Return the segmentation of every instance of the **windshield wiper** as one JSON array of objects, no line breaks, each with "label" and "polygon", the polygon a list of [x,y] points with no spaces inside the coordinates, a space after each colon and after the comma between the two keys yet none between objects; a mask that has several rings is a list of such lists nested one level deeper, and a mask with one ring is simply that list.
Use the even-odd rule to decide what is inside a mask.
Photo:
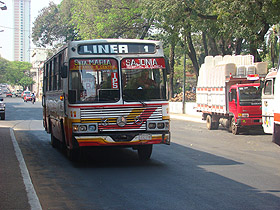
[{"label": "windshield wiper", "polygon": [[123,97],[127,97],[133,100],[140,102],[143,106],[144,108],[146,105],[146,103],[139,99],[137,99],[128,94],[124,94],[123,92]]}]

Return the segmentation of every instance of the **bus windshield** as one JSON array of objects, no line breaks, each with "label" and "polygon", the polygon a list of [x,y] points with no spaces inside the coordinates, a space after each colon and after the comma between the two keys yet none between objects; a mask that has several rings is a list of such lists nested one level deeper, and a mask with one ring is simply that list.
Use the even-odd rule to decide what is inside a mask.
[{"label": "bus windshield", "polygon": [[118,69],[117,65],[117,61],[113,59],[70,59],[70,67],[69,90],[69,97],[72,102],[82,103],[105,102],[116,102],[120,100],[119,81]]},{"label": "bus windshield", "polygon": [[165,100],[166,98],[166,88],[162,69],[146,69],[144,70],[140,69],[137,69],[133,70],[123,70],[122,72],[123,86],[123,96],[125,101],[151,100]]},{"label": "bus windshield", "polygon": [[129,59],[123,60],[121,65],[122,67],[122,75],[123,93],[123,97],[125,101],[137,101],[141,100],[145,101],[154,100],[166,100],[167,96],[166,95],[166,81],[164,75],[164,69],[165,65],[164,63],[164,59],[160,58],[150,59]]},{"label": "bus windshield", "polygon": [[250,86],[246,87],[239,87],[239,91],[240,105],[243,106],[248,106],[261,105],[261,91],[259,87],[260,86]]}]

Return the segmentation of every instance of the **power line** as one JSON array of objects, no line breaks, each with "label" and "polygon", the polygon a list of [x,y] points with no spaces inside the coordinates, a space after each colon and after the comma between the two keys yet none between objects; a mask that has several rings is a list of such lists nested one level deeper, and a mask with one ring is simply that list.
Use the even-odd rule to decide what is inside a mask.
[{"label": "power line", "polygon": [[0,27],[8,29],[16,30],[23,31],[28,31],[28,32],[32,30],[24,30],[19,28],[15,28],[11,27],[3,26],[0,25]]}]

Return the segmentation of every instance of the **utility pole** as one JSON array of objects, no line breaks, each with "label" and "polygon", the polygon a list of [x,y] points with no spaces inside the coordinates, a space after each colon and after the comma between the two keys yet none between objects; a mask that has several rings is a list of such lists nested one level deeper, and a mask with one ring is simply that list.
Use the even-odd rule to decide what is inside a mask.
[{"label": "utility pole", "polygon": [[185,114],[185,91],[186,87],[185,89],[186,75],[186,35],[184,35],[184,55],[183,70],[183,90],[182,105],[182,113]]}]

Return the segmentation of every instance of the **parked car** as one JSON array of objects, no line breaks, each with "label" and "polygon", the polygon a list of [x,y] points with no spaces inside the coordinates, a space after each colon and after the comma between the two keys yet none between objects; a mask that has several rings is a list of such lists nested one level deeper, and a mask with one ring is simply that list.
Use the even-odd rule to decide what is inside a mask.
[{"label": "parked car", "polygon": [[31,94],[26,94],[24,97],[24,102],[31,101],[32,101],[32,97]]},{"label": "parked car", "polygon": [[0,98],[0,114],[1,120],[5,120],[5,103],[3,102],[3,98]]},{"label": "parked car", "polygon": [[6,97],[12,97],[12,93],[11,92],[7,92],[9,93],[6,93]]}]

